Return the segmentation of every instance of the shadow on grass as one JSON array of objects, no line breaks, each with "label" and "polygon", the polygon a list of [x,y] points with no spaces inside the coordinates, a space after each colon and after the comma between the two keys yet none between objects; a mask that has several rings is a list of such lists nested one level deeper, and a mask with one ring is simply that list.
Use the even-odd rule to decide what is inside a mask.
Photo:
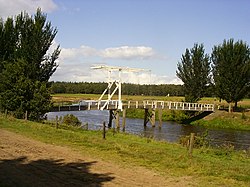
[{"label": "shadow on grass", "polygon": [[110,177],[111,173],[99,174],[90,172],[90,167],[97,162],[82,162],[82,161],[74,163],[64,163],[63,160],[52,160],[44,159],[28,162],[26,157],[19,157],[21,158],[10,160],[0,160],[0,186],[54,186],[94,186],[98,187],[103,185],[103,183],[110,181],[114,179],[114,177]]}]

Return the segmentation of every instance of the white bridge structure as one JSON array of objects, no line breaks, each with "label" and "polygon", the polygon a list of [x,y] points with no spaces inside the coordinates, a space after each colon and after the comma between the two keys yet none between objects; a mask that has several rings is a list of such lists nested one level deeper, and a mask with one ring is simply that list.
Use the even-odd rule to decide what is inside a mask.
[{"label": "white bridge structure", "polygon": [[[98,105],[99,107],[101,103],[102,104],[100,108],[98,109],[102,110],[109,106],[108,105],[113,103],[112,100],[112,98],[117,91],[118,91],[118,100],[115,101],[117,105],[117,109],[121,110],[123,109],[122,96],[121,77],[121,72],[134,72],[147,71],[151,71],[149,70],[142,69],[136,68],[131,68],[125,67],[111,66],[102,65],[98,66],[95,66],[91,68],[94,69],[104,70],[108,71],[108,85],[98,100]],[[114,71],[118,71],[119,73],[118,79],[112,80],[111,77],[111,73]],[[107,93],[107,99],[105,100],[103,100],[103,98]],[[112,91],[112,88],[114,84],[115,87]]]},{"label": "white bridge structure", "polygon": [[194,103],[182,102],[162,101],[157,101],[153,100],[151,101],[147,100],[141,101],[132,101],[134,100],[128,101],[110,100],[111,101],[103,100],[83,100],[79,102],[79,110],[81,110],[81,106],[85,106],[86,110],[111,110],[120,109],[120,110],[132,108],[145,109],[165,109],[174,110],[195,111],[208,111],[213,112],[214,110],[214,104]]},{"label": "white bridge structure", "polygon": [[[103,70],[108,71],[108,83],[107,87],[99,98],[98,100],[81,100],[78,104],[68,105],[53,107],[52,111],[55,112],[60,111],[93,110],[109,110],[110,113],[108,127],[112,127],[112,120],[116,118],[117,128],[119,125],[119,111],[123,111],[123,129],[125,129],[126,109],[132,108],[141,109],[145,109],[144,124],[145,127],[149,120],[154,127],[155,123],[155,113],[156,109],[158,110],[159,120],[159,127],[161,127],[162,121],[162,109],[171,110],[194,111],[201,113],[193,118],[195,120],[200,119],[211,113],[215,110],[214,104],[194,103],[183,102],[161,101],[152,100],[134,101],[135,100],[127,101],[123,101],[122,99],[121,72],[133,72],[150,71],[144,69],[123,67],[100,65],[92,67],[92,69],[99,70]],[[111,73],[115,71],[118,72],[118,79],[111,79]]]}]

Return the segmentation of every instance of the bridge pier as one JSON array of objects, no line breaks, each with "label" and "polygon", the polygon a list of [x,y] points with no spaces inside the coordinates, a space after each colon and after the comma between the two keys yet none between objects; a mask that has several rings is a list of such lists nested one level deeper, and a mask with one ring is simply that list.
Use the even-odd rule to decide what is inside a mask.
[{"label": "bridge pier", "polygon": [[162,113],[163,111],[161,107],[160,109],[159,107],[158,112],[159,126],[160,129],[162,126]]},{"label": "bridge pier", "polygon": [[108,128],[111,128],[112,126],[112,122],[114,118],[115,120],[115,124],[117,129],[121,128],[120,127],[120,121],[119,110],[114,109],[110,109],[109,112],[109,117]]},{"label": "bridge pier", "polygon": [[111,128],[112,126],[112,121],[114,117],[113,112],[113,110],[109,110],[109,117],[108,128]]},{"label": "bridge pier", "polygon": [[116,121],[115,119],[116,126],[116,129],[119,129],[120,127],[120,121],[119,110],[116,110],[115,113],[115,117]]},{"label": "bridge pier", "polygon": [[144,119],[144,126],[145,128],[147,124],[150,120],[152,127],[155,127],[155,109],[152,109],[151,113],[150,113],[148,108],[145,108]]},{"label": "bridge pier", "polygon": [[122,131],[125,132],[126,120],[126,109],[123,109],[123,113],[122,122]]}]

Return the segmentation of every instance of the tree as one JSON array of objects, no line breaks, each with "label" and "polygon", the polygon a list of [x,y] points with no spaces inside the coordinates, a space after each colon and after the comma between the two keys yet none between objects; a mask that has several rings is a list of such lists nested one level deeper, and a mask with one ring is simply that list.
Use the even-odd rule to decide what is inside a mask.
[{"label": "tree", "polygon": [[59,45],[51,54],[47,53],[57,33],[57,29],[53,28],[50,22],[46,22],[46,17],[39,8],[34,16],[30,16],[26,13],[22,13],[13,18],[9,18],[4,22],[0,20],[0,42],[1,46],[0,51],[0,109],[6,109],[13,112],[15,116],[21,118],[26,110],[28,113],[29,119],[37,120],[49,111],[51,101],[50,92],[50,86],[49,79],[56,70],[57,66],[56,61],[60,52]]},{"label": "tree", "polygon": [[186,49],[186,53],[182,55],[181,62],[177,63],[177,68],[176,75],[183,81],[184,85],[185,101],[190,102],[196,102],[203,97],[207,87],[209,85],[210,81],[210,70],[211,72],[209,57],[205,52],[203,44],[199,45],[194,43],[194,47],[191,49]]},{"label": "tree", "polygon": [[225,39],[222,45],[214,46],[212,53],[213,71],[213,80],[215,88],[216,94],[219,98],[226,100],[229,104],[229,112],[231,109],[231,103],[234,102],[235,104],[235,108],[237,108],[237,102],[244,98],[249,92],[250,86],[250,50],[248,45],[241,40],[236,42],[232,38],[227,41]]}]

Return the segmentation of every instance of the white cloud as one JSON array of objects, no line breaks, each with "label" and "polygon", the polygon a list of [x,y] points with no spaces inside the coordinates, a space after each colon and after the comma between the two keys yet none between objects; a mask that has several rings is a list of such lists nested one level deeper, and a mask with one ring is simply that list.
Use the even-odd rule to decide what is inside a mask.
[{"label": "white cloud", "polygon": [[0,17],[3,17],[4,19],[10,16],[13,16],[18,14],[22,11],[25,11],[31,14],[35,13],[38,7],[40,7],[41,8],[43,12],[50,12],[56,9],[57,7],[57,5],[52,1],[54,0],[0,0]]},{"label": "white cloud", "polygon": [[[62,63],[58,68],[54,75],[52,76],[51,80],[56,81],[61,81],[82,82],[107,82],[108,80],[108,72],[104,70],[94,70],[90,68],[93,64],[73,63],[72,64]],[[182,81],[176,77],[162,76],[157,75],[153,73],[147,72],[136,72],[138,73],[130,72],[122,72],[121,75],[121,80],[122,82],[138,84],[182,84]],[[112,72],[111,77],[112,80],[118,80],[118,72]]]},{"label": "white cloud", "polygon": [[97,57],[107,59],[120,59],[124,60],[139,59],[146,60],[144,59],[152,58],[156,57],[156,53],[154,51],[151,47],[139,46],[134,47],[124,46],[119,47],[115,48],[108,48],[100,50],[87,46],[82,45],[78,48],[62,48],[62,49],[60,57],[61,60],[78,58],[82,56],[83,57]]},{"label": "white cloud", "polygon": [[[158,60],[159,55],[157,55],[151,47],[140,46],[136,47],[122,46],[122,47],[102,49],[100,50],[87,46],[83,45],[78,48],[62,48],[61,53],[59,59],[59,66],[57,70],[52,77],[51,80],[56,81],[87,82],[107,82],[108,72],[104,70],[94,70],[89,67],[96,65],[100,65],[100,62],[103,62],[103,59],[117,59],[118,61],[115,66],[125,66],[126,62],[118,60],[126,60],[133,64],[134,61],[138,63],[138,58],[141,58],[140,62],[143,69],[143,62],[151,60]],[[144,72],[135,73],[127,72],[122,72],[122,82],[140,84],[181,84],[181,81],[176,77],[161,76],[156,74],[144,71]],[[112,78],[118,80],[118,72],[112,72]],[[102,63],[103,66],[106,63]]]},{"label": "white cloud", "polygon": [[63,48],[61,49],[60,60],[65,60],[70,59],[70,60],[78,58],[82,56],[83,57],[99,56],[98,55],[98,51],[96,49],[86,46],[82,45],[82,46],[79,47],[81,48]]},{"label": "white cloud", "polygon": [[151,47],[140,46],[132,47],[126,46],[122,46],[120,47],[112,48],[108,48],[101,51],[101,56],[105,58],[113,58],[130,59],[141,58],[143,59],[155,56],[155,53]]}]

